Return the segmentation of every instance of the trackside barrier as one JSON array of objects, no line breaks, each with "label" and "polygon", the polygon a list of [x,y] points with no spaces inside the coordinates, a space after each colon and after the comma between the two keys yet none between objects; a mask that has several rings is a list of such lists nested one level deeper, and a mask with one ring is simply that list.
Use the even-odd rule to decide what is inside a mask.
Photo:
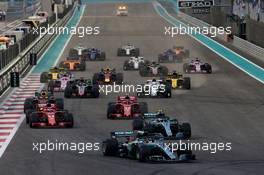
[{"label": "trackside barrier", "polygon": [[[16,42],[13,46],[11,46],[5,50],[1,50],[0,53],[0,70],[3,69],[17,57],[19,53],[20,53],[24,50],[29,47],[31,43],[39,37],[39,34],[37,34],[33,31],[31,31],[31,32],[23,36],[23,37],[20,41]],[[50,25],[54,24],[55,20],[55,15],[51,15],[53,16],[49,17],[47,22],[41,24],[40,27],[47,27],[49,23],[49,25]]]},{"label": "trackside barrier", "polygon": [[264,61],[264,48],[258,46],[245,40],[240,38],[236,36],[235,36],[233,41],[232,44],[233,45],[243,51],[253,56],[258,58],[259,60]]},{"label": "trackside barrier", "polygon": [[[264,62],[264,48],[258,46],[245,40],[240,38],[236,36],[234,36],[232,41],[229,43],[231,44],[240,50],[251,55],[251,56],[255,57]],[[215,27],[207,23],[196,18],[190,16],[182,12],[178,12],[178,16],[188,23],[189,23],[195,26],[202,27]],[[222,40],[225,41],[226,41],[227,36],[225,35],[221,35],[217,34],[217,38]]]},{"label": "trackside barrier", "polygon": [[[57,33],[52,34],[48,34],[46,33],[40,38],[33,42],[29,47],[19,54],[17,58],[4,70],[3,69],[0,73],[0,95],[2,95],[10,86],[10,72],[18,72],[21,74],[20,75],[29,70],[33,67],[31,66],[30,65],[30,54],[33,53],[37,53],[38,57],[39,58],[43,53],[48,46],[53,40],[57,35],[55,34]],[[74,8],[72,8],[67,15],[66,15],[60,20],[55,24],[52,26],[58,26],[56,27],[64,26],[70,18],[74,12]]]}]

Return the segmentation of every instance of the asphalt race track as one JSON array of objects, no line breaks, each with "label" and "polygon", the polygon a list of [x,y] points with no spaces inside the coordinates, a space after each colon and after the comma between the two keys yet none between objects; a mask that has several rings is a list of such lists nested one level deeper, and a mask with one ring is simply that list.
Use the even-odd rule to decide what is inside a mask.
[{"label": "asphalt race track", "polygon": [[[116,56],[117,48],[129,42],[140,48],[141,54],[148,60],[157,60],[158,53],[174,45],[184,46],[190,50],[192,57],[198,57],[212,64],[213,74],[209,75],[191,74],[192,90],[175,90],[171,99],[139,99],[148,102],[150,112],[162,108],[169,116],[176,116],[181,121],[187,121],[192,124],[193,142],[232,142],[232,151],[219,151],[213,154],[208,151],[194,151],[198,159],[192,163],[172,164],[154,164],[140,163],[136,161],[117,158],[103,157],[101,151],[87,151],[83,154],[71,151],[58,152],[52,151],[47,151],[41,154],[32,150],[32,142],[62,141],[67,142],[100,142],[109,137],[109,132],[115,130],[131,130],[131,120],[106,120],[106,110],[108,102],[115,100],[117,94],[112,94],[107,96],[102,94],[99,99],[65,99],[65,108],[74,113],[75,125],[74,129],[31,129],[23,122],[0,161],[0,175],[78,175],[82,174],[99,175],[124,174],[128,175],[191,174],[197,175],[214,174],[264,174],[264,153],[263,149],[264,139],[263,129],[264,125],[263,113],[264,95],[263,85],[239,70],[188,36],[179,36],[172,38],[164,35],[164,26],[170,25],[156,13],[151,3],[131,4],[129,6],[129,17],[115,17],[116,4],[91,4],[87,6],[83,17],[80,22],[79,26],[99,26],[101,33],[96,36],[87,36],[83,38],[73,36],[60,59],[63,60],[68,54],[68,49],[77,45],[98,47],[106,51],[106,62],[86,62],[87,70],[83,72],[75,72],[75,77],[92,78],[93,73],[98,72],[105,66],[116,68],[117,72],[122,72],[123,63],[126,58]],[[141,78],[137,72],[126,71],[124,75],[124,81],[129,84],[143,83],[147,78]],[[182,64],[165,64],[172,70],[182,71]],[[61,92],[57,96],[64,96]]]}]

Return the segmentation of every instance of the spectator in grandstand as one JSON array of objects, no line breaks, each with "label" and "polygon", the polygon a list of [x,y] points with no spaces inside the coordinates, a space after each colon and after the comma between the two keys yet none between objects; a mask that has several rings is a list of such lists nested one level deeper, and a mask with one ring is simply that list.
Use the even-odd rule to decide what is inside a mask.
[{"label": "spectator in grandstand", "polygon": [[4,10],[0,10],[0,19],[1,21],[5,21],[6,16],[6,12]]}]

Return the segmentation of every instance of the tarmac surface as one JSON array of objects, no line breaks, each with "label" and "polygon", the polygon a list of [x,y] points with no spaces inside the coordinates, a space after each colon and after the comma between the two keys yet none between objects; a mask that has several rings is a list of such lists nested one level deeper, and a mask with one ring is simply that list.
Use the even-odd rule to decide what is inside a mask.
[{"label": "tarmac surface", "polygon": [[[97,99],[65,99],[65,108],[74,113],[75,125],[74,129],[31,129],[23,122],[0,161],[1,174],[16,175],[48,175],[55,175],[90,174],[94,175],[113,174],[142,175],[189,174],[199,175],[212,174],[235,174],[239,175],[248,174],[262,174],[264,170],[263,148],[264,140],[263,98],[264,94],[263,85],[239,70],[188,36],[179,36],[174,38],[164,37],[164,26],[169,25],[155,11],[151,3],[136,4],[130,3],[129,8],[129,17],[115,17],[116,4],[94,4],[88,5],[79,26],[100,26],[100,35],[80,37],[73,36],[60,59],[65,59],[70,48],[80,44],[84,46],[101,48],[106,51],[106,62],[87,62],[87,70],[83,72],[75,72],[75,77],[92,78],[93,73],[99,72],[101,68],[108,66],[115,68],[117,72],[122,72],[123,61],[128,58],[117,57],[117,48],[129,42],[140,48],[141,54],[148,60],[157,60],[158,53],[174,45],[183,46],[190,50],[191,57],[198,57],[211,64],[213,68],[213,73],[209,75],[202,74],[186,75],[191,77],[192,90],[174,90],[171,99],[139,99],[147,102],[151,112],[161,108],[170,116],[175,116],[181,121],[189,121],[192,126],[192,141],[200,143],[204,142],[211,143],[229,142],[233,145],[231,151],[218,151],[214,154],[209,151],[194,151],[198,159],[192,163],[172,164],[154,164],[140,163],[136,161],[109,157],[103,157],[101,151],[87,151],[82,154],[75,151],[47,151],[41,154],[32,150],[32,143],[49,141],[56,142],[89,142],[93,143],[100,142],[109,137],[109,132],[116,130],[131,130],[131,120],[107,120],[106,111],[108,102],[115,101],[118,94],[102,95]],[[143,78],[135,71],[124,72],[124,82],[130,84],[143,83],[147,78]],[[171,70],[182,72],[182,64],[164,64]],[[55,96],[64,96],[61,92]]]}]

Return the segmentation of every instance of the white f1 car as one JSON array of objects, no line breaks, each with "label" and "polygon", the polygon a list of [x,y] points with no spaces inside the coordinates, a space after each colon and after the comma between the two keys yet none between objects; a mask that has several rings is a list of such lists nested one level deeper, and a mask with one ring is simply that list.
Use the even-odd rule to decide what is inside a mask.
[{"label": "white f1 car", "polygon": [[137,95],[139,97],[151,97],[170,98],[171,96],[171,85],[167,82],[166,81],[153,79],[154,80],[147,80],[146,84],[143,85],[144,89],[143,87],[142,92],[138,92]]},{"label": "white f1 car", "polygon": [[86,48],[80,45],[73,48],[70,48],[69,53],[69,58],[68,56],[67,60],[71,59],[69,60],[79,60],[79,59],[83,54],[83,52]]},{"label": "white f1 car", "polygon": [[131,44],[126,44],[128,45],[125,45],[120,48],[118,48],[117,52],[117,56],[137,56],[135,57],[139,56],[140,52],[138,47],[137,49],[135,46]]},{"label": "white f1 car", "polygon": [[146,60],[145,61],[143,57],[131,57],[130,59],[125,61],[123,66],[123,70],[139,70],[140,65],[146,62],[150,62]]}]

